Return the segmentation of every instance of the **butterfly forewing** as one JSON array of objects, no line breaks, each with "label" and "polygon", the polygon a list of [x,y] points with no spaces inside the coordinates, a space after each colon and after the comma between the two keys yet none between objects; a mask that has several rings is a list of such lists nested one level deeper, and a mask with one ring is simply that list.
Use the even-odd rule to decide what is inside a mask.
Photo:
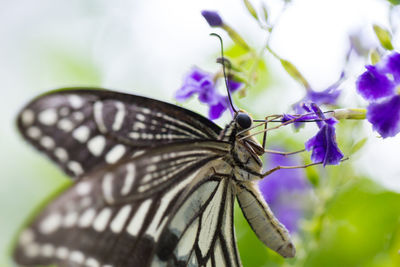
[{"label": "butterfly forewing", "polygon": [[97,167],[115,163],[125,157],[129,157],[136,153],[141,153],[148,148],[165,144],[194,140],[215,140],[221,129],[212,122],[197,114],[173,105],[148,98],[103,90],[76,89],[74,90],[59,90],[40,96],[27,105],[18,116],[18,126],[20,131],[27,140],[57,163],[67,174],[76,177]]},{"label": "butterfly forewing", "polygon": [[[100,265],[127,266],[147,266],[157,259],[166,264],[170,261],[188,261],[190,257],[196,257],[197,262],[206,262],[216,255],[212,247],[217,247],[229,257],[237,252],[226,252],[226,240],[233,240],[230,236],[222,239],[213,237],[233,232],[224,231],[222,226],[223,220],[232,220],[231,207],[226,212],[224,207],[233,205],[224,199],[231,201],[232,192],[228,192],[228,180],[214,174],[213,166],[218,167],[219,161],[230,149],[229,145],[220,142],[204,141],[191,146],[184,144],[151,149],[139,156],[91,173],[84,177],[48,206],[30,226],[22,233],[15,256],[19,264],[32,265],[56,263],[63,265],[71,262],[79,266],[89,266],[92,262]],[[185,246],[192,241],[191,249]],[[170,172],[171,176],[159,175]],[[189,238],[197,235],[199,240]],[[231,262],[231,258],[221,260]],[[181,250],[189,251],[188,255]]]}]

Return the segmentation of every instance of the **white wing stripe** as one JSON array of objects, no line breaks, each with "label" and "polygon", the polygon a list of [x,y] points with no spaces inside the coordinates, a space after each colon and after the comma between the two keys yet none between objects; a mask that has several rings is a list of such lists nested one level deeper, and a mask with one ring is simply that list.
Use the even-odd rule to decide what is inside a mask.
[{"label": "white wing stripe", "polygon": [[107,129],[103,120],[103,103],[100,101],[98,101],[94,103],[93,114],[94,112],[94,118],[97,125],[100,131],[100,132],[105,133],[107,132]]},{"label": "white wing stripe", "polygon": [[104,176],[102,183],[102,187],[103,195],[107,203],[112,203],[114,202],[113,191],[113,174],[109,173],[106,173]]},{"label": "white wing stripe", "polygon": [[115,116],[113,126],[112,124],[112,128],[115,132],[116,131],[120,130],[123,124],[123,119],[124,121],[125,115],[126,113],[124,104],[121,102],[116,102],[115,107],[116,105],[117,111],[117,112]]},{"label": "white wing stripe", "polygon": [[224,185],[226,180],[223,179],[218,188],[213,198],[209,203],[204,211],[202,215],[201,226],[198,243],[201,252],[204,257],[208,252],[211,246],[211,243],[214,239],[215,232],[217,231],[217,225],[220,218],[219,214],[221,206],[223,195],[224,197],[224,190],[225,186]]},{"label": "white wing stripe", "polygon": [[162,228],[157,227],[163,220],[167,220],[167,217],[161,217],[168,206],[178,193],[190,183],[194,178],[198,174],[199,170],[184,178],[186,179],[184,180],[177,185],[170,189],[170,191],[164,195],[161,199],[161,202],[152,221],[150,225],[146,230],[146,234],[153,236],[156,241],[161,233]]},{"label": "white wing stripe", "polygon": [[80,218],[78,222],[79,227],[86,227],[90,226],[96,214],[96,210],[94,208],[90,208],[83,212],[83,213]]},{"label": "white wing stripe", "polygon": [[101,232],[106,228],[111,216],[112,212],[111,208],[107,207],[106,207],[102,209],[95,219],[93,223],[93,227],[96,231]]},{"label": "white wing stripe", "polygon": [[215,266],[222,267],[228,266],[225,260],[224,259],[224,254],[221,247],[221,243],[219,239],[218,239],[215,244],[214,252]]},{"label": "white wing stripe", "polygon": [[122,230],[128,218],[132,208],[131,205],[127,204],[128,205],[123,206],[118,213],[111,223],[110,227],[113,232],[116,233],[120,233]]},{"label": "white wing stripe", "polygon": [[138,233],[142,227],[142,225],[147,213],[152,202],[151,199],[147,199],[147,200],[143,202],[137,210],[133,217],[131,219],[128,226],[127,227],[127,232],[133,236],[137,236]]},{"label": "white wing stripe", "polygon": [[177,212],[174,217],[170,224],[171,231],[180,235],[184,230],[190,221],[197,213],[210,197],[211,194],[213,194],[219,183],[216,181],[210,181],[205,183],[200,186],[188,197],[184,203]]},{"label": "white wing stripe", "polygon": [[181,238],[180,241],[175,250],[175,254],[177,255],[178,259],[179,260],[186,259],[190,256],[189,255],[193,249],[194,243],[195,243],[198,230],[199,226],[199,219],[196,219],[188,228],[184,234]]},{"label": "white wing stripe", "polygon": [[198,129],[193,127],[189,124],[187,124],[179,120],[177,120],[169,116],[162,113],[157,113],[156,116],[160,117],[166,120],[177,124],[190,129],[195,132],[197,132],[200,136],[207,137],[207,135],[205,133]]},{"label": "white wing stripe", "polygon": [[126,167],[126,169],[127,173],[125,177],[123,186],[121,190],[121,195],[124,196],[126,195],[131,191],[133,183],[135,178],[136,172],[136,168],[135,164],[128,164]]}]

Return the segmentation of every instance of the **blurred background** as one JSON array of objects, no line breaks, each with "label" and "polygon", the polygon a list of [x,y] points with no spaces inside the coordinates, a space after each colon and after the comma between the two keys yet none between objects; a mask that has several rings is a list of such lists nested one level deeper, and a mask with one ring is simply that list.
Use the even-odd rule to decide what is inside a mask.
[{"label": "blurred background", "polygon": [[[198,1],[178,0],[117,0],[113,1],[97,0],[35,0],[0,0],[0,75],[2,102],[0,106],[0,161],[2,173],[0,179],[0,266],[13,266],[9,255],[15,235],[30,213],[49,195],[68,181],[55,166],[25,143],[16,131],[14,120],[20,108],[33,97],[53,88],[73,86],[97,86],[146,96],[173,103],[175,91],[181,86],[183,77],[194,64],[211,72],[218,69],[215,59],[219,56],[219,43],[208,35],[212,31],[199,13],[204,9],[217,10],[226,22],[236,29],[252,46],[259,48],[264,44],[266,37],[245,9],[243,2],[239,0]],[[338,128],[338,140],[345,153],[351,158],[339,167],[315,167],[295,173],[281,173],[279,177],[303,177],[294,182],[288,181],[289,186],[272,185],[272,194],[279,192],[272,201],[282,220],[293,224],[292,232],[298,251],[296,259],[284,260],[263,246],[254,235],[237,208],[235,225],[243,266],[364,266],[373,267],[400,266],[400,204],[400,167],[398,163],[400,147],[399,137],[381,140],[367,122],[345,122]],[[375,43],[371,24],[388,25],[389,2],[384,0],[294,0],[289,5],[276,26],[271,45],[278,54],[295,64],[316,90],[322,90],[337,80],[343,67],[344,57],[349,48],[349,35],[359,35],[365,47]],[[234,97],[237,105],[260,117],[288,111],[291,104],[299,100],[304,93],[301,87],[289,77],[275,59],[267,56],[265,74],[258,85],[262,90],[249,90],[247,98]],[[271,135],[270,146],[288,150],[298,149],[312,132],[309,128],[297,135],[290,129]],[[353,107],[361,107],[367,104],[354,94],[354,81],[356,76],[364,71],[362,59],[350,66],[352,75],[342,87],[341,104]],[[281,0],[264,1],[271,12],[271,20],[275,19],[283,5]],[[206,116],[207,108],[194,99],[182,105]],[[367,136],[368,140],[362,149],[357,150],[356,143]],[[230,114],[226,114],[216,122],[222,126],[230,119]],[[220,31],[228,49],[232,44],[231,40]],[[251,1],[258,7],[262,1]],[[400,47],[397,37],[393,43]]]}]

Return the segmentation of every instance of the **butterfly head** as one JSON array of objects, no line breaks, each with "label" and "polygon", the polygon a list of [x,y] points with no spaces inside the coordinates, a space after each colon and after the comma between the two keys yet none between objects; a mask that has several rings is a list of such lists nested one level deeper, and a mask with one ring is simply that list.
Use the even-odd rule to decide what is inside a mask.
[{"label": "butterfly head", "polygon": [[242,111],[239,111],[235,117],[236,123],[240,130],[244,130],[250,128],[252,125],[252,119],[250,115]]}]

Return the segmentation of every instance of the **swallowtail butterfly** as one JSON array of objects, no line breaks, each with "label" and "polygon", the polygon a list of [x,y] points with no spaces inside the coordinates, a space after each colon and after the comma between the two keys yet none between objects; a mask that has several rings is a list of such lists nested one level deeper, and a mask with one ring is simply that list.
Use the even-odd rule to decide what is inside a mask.
[{"label": "swallowtail butterfly", "polygon": [[36,98],[25,107],[18,116],[18,128],[26,140],[49,157],[74,179],[73,185],[48,203],[38,216],[25,227],[20,234],[14,253],[15,261],[22,266],[45,265],[103,267],[116,266],[242,266],[236,244],[233,217],[234,202],[236,198],[248,222],[260,240],[266,245],[285,257],[294,257],[295,250],[287,230],[279,223],[258,191],[255,182],[262,178],[262,164],[259,157],[265,151],[254,138],[239,139],[247,134],[252,118],[244,112],[237,112],[231,122],[223,129],[204,117],[178,106],[139,96],[98,89],[81,88],[49,92]]}]

